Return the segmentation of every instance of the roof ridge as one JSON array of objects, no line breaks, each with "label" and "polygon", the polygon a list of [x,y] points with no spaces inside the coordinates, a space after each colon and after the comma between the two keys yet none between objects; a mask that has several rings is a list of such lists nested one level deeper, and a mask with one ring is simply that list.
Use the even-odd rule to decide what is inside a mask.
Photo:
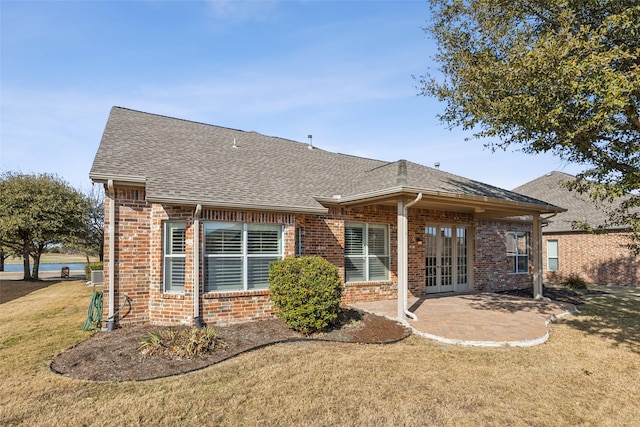
[{"label": "roof ridge", "polygon": [[[303,142],[277,136],[268,135],[255,131],[250,131],[227,127],[204,122],[186,119],[160,114],[147,112],[120,106],[113,106],[112,111],[115,109],[141,114],[163,118],[188,123],[196,124],[214,128],[223,129],[231,131],[240,132],[247,134],[253,134],[264,137],[304,145],[308,145],[308,143]],[[377,167],[385,166],[391,162],[383,160],[349,154],[330,151],[324,149],[313,145],[313,150],[318,150],[336,155],[365,160],[380,162],[385,162],[385,164]]]},{"label": "roof ridge", "polygon": [[[119,106],[113,106],[111,110],[117,109],[152,116],[168,119],[184,122],[202,125],[206,126],[219,128],[234,131],[246,133],[256,133],[258,132],[249,131],[216,125],[208,123],[176,117],[160,114],[147,112]],[[267,136],[266,134],[262,136]]]}]

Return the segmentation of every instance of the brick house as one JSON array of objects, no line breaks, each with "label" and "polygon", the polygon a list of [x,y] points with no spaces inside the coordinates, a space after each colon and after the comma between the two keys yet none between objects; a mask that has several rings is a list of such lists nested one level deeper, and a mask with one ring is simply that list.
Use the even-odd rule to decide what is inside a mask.
[{"label": "brick house", "polygon": [[586,195],[571,191],[563,184],[577,179],[572,175],[555,171],[519,186],[514,191],[553,204],[559,203],[568,210],[550,219],[548,225],[542,228],[543,240],[543,256],[544,280],[550,282],[560,282],[572,274],[577,274],[589,283],[623,286],[638,286],[640,282],[640,258],[632,251],[624,246],[629,242],[629,229],[622,227],[605,229],[605,233],[596,234],[572,227],[575,222],[583,222],[594,228],[605,225],[608,216],[606,211],[615,205],[599,206]]},{"label": "brick house", "polygon": [[139,323],[168,324],[224,324],[272,316],[267,280],[270,261],[301,255],[320,255],[337,266],[344,280],[343,303],[397,298],[399,319],[407,313],[405,296],[476,290],[492,291],[533,285],[538,296],[541,291],[540,225],[545,215],[563,211],[557,207],[532,198],[404,160],[388,162],[325,151],[305,143],[114,107],[111,112],[89,176],[105,186],[105,306],[111,316],[127,295],[129,304],[109,326]]}]

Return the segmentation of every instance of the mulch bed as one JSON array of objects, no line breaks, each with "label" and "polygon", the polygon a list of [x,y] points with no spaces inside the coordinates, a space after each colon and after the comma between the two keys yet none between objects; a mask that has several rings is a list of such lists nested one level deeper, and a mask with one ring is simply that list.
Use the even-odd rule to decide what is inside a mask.
[{"label": "mulch bed", "polygon": [[145,325],[131,326],[110,332],[98,333],[54,358],[50,366],[52,371],[72,378],[99,381],[143,381],[191,372],[218,363],[241,353],[276,343],[301,340],[323,340],[367,344],[396,342],[405,338],[411,333],[409,329],[397,322],[377,315],[350,310],[345,310],[334,328],[328,332],[316,334],[312,336],[304,336],[292,330],[281,319],[270,319],[216,328],[223,345],[219,346],[212,352],[190,359],[177,360],[159,356],[144,358],[138,350],[141,340],[148,336],[150,332],[159,332],[169,327]]}]

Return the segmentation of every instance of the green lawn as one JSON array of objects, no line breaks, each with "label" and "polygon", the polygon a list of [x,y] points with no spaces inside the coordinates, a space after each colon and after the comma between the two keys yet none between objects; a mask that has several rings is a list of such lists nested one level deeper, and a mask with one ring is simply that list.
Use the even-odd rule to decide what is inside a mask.
[{"label": "green lawn", "polygon": [[[552,325],[548,342],[531,348],[471,348],[443,345],[415,336],[392,345],[363,345],[339,343],[304,342],[280,344],[253,351],[194,373],[147,382],[97,383],[60,377],[49,370],[49,362],[58,353],[89,336],[81,331],[92,290],[80,282],[65,281],[52,284],[0,305],[0,425],[179,425],[342,426],[508,425],[513,426],[610,426],[637,425],[640,418],[640,298],[632,296],[623,297],[592,295],[579,314]],[[20,286],[20,282],[0,282],[0,286]],[[94,369],[119,369],[115,366],[98,366]]]},{"label": "green lawn", "polygon": [[[82,263],[86,263],[86,257],[83,255],[71,255],[63,254],[47,253],[42,255],[40,262],[42,264],[65,264]],[[5,262],[7,264],[22,264],[22,258],[13,257],[9,257]],[[90,257],[90,262],[97,262],[99,258],[95,257]]]}]

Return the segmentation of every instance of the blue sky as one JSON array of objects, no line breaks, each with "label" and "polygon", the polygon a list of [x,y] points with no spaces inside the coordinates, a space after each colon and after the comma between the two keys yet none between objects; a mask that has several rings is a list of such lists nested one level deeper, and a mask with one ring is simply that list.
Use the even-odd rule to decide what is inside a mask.
[{"label": "blue sky", "polygon": [[0,170],[55,173],[79,189],[91,186],[88,174],[112,105],[307,142],[307,134],[313,134],[313,144],[321,149],[391,161],[406,159],[429,166],[439,161],[442,170],[509,189],[554,170],[576,173],[582,170],[549,155],[527,155],[512,151],[491,153],[479,140],[464,140],[470,133],[448,129],[436,119],[444,105],[420,95],[412,75],[420,76],[433,66],[434,43],[422,30],[429,20],[428,4],[424,1],[58,1],[0,0],[1,37],[0,56]]}]

